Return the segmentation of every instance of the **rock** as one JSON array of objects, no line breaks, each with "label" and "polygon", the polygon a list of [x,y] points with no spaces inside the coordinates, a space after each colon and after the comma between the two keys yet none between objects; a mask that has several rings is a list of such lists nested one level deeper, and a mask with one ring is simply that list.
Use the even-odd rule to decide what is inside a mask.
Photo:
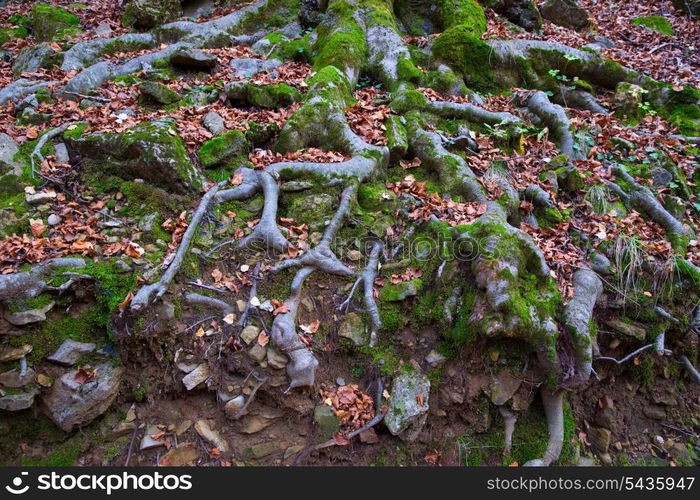
[{"label": "rock", "polygon": [[0,362],[16,361],[24,357],[32,351],[33,347],[29,344],[25,344],[18,347],[9,346],[9,345],[0,346]]},{"label": "rock", "polygon": [[267,348],[265,346],[261,346],[259,343],[255,343],[251,349],[248,352],[249,357],[255,361],[261,362],[265,359],[266,355]]},{"label": "rock", "polygon": [[259,432],[274,423],[274,420],[265,418],[257,415],[253,415],[244,418],[243,424],[239,432],[246,434],[253,434]]},{"label": "rock", "polygon": [[6,313],[5,318],[8,322],[16,326],[28,325],[34,323],[38,323],[42,321],[46,321],[46,313],[50,311],[56,303],[52,301],[42,307],[35,309],[31,309],[27,311],[12,313]]},{"label": "rock", "polygon": [[542,24],[542,18],[534,0],[492,0],[494,10],[505,17],[510,21],[528,31],[532,31],[540,29]]},{"label": "rock", "polygon": [[93,33],[99,38],[106,38],[111,35],[113,31],[110,25],[106,22],[102,22],[94,28]]},{"label": "rock", "polygon": [[340,325],[338,329],[338,336],[352,340],[356,346],[363,346],[366,342],[366,327],[363,319],[355,312],[350,312]]},{"label": "rock", "polygon": [[232,130],[210,140],[204,143],[201,148],[197,151],[197,155],[201,163],[204,168],[211,168],[225,165],[238,158],[247,160],[247,156],[250,150],[250,146],[247,141],[243,133],[237,130]]},{"label": "rock", "polygon": [[303,445],[293,445],[295,446],[291,446],[285,450],[284,457],[283,459],[286,460],[291,457],[296,455],[300,452],[305,448]]},{"label": "rock", "polygon": [[68,151],[65,143],[60,142],[55,145],[55,150],[56,162],[62,164],[66,164],[70,163],[70,159]]},{"label": "rock", "polygon": [[611,455],[608,453],[601,453],[599,457],[602,464],[608,466],[612,466],[613,462]]},{"label": "rock", "polygon": [[591,427],[588,432],[588,438],[592,445],[594,449],[600,453],[607,453],[610,445],[611,437],[611,431],[608,429],[600,427]]},{"label": "rock", "polygon": [[82,167],[86,172],[98,172],[102,175],[114,175],[127,180],[142,179],[147,183],[181,194],[199,192],[202,186],[203,178],[188,156],[184,141],[177,134],[175,122],[170,119],[162,119],[136,125],[122,132],[95,133],[76,138],[68,139],[66,143],[71,153],[79,156],[85,160]]},{"label": "rock", "polygon": [[241,339],[248,345],[250,344],[258,338],[261,329],[253,325],[247,325],[242,331],[240,335]]},{"label": "rock", "polygon": [[282,65],[282,61],[276,59],[268,60],[253,58],[238,58],[236,59],[232,59],[230,64],[233,71],[233,76],[249,78],[262,71],[270,71]]},{"label": "rock", "polygon": [[346,254],[347,258],[352,261],[356,262],[362,259],[363,257],[363,253],[357,250],[349,250]]},{"label": "rock", "polygon": [[660,188],[667,187],[669,183],[673,181],[674,178],[671,172],[661,167],[657,167],[652,169],[649,173],[653,183],[654,187]]},{"label": "rock", "polygon": [[288,362],[287,357],[276,350],[272,348],[268,348],[267,353],[267,359],[269,366],[275,369],[281,369],[285,368]]},{"label": "rock", "polygon": [[174,65],[193,70],[201,70],[210,69],[216,66],[217,62],[217,58],[215,54],[211,54],[198,49],[184,49],[173,54],[170,58],[170,62]]},{"label": "rock", "polygon": [[53,379],[50,377],[44,374],[38,374],[36,378],[38,384],[43,387],[51,387],[53,384]]},{"label": "rock", "polygon": [[492,377],[488,390],[492,403],[497,406],[503,406],[516,392],[521,384],[521,380],[513,376],[510,370],[504,369],[499,372],[496,376]]},{"label": "rock", "polygon": [[591,269],[595,272],[599,274],[605,275],[610,273],[612,268],[611,264],[608,258],[604,255],[600,253],[596,252],[593,256],[591,260]]},{"label": "rock", "polygon": [[35,39],[40,42],[63,39],[67,36],[77,34],[80,20],[77,16],[66,10],[46,3],[38,3],[34,5],[32,12],[32,25]]},{"label": "rock", "polygon": [[4,133],[0,133],[0,174],[11,173],[17,175],[21,175],[21,171],[22,167],[21,163],[14,159],[19,150],[18,145],[10,136]]},{"label": "rock", "polygon": [[188,431],[193,424],[192,420],[186,419],[177,424],[177,425],[175,429],[175,433],[178,437]]},{"label": "rock", "polygon": [[283,450],[283,448],[279,442],[275,441],[268,442],[257,444],[250,447],[245,450],[245,455],[258,459],[266,457],[273,454],[281,453]]},{"label": "rock", "polygon": [[547,0],[540,8],[540,12],[544,18],[560,26],[580,31],[587,29],[590,25],[587,11],[579,6],[576,0]]},{"label": "rock", "polygon": [[598,426],[603,427],[609,429],[615,429],[618,425],[618,417],[614,409],[610,406],[606,406],[598,411],[595,416],[595,422]]},{"label": "rock", "polygon": [[374,429],[370,428],[360,433],[359,436],[361,442],[367,444],[376,444],[379,440],[377,435]]},{"label": "rock", "polygon": [[225,124],[223,118],[219,114],[214,111],[210,111],[202,118],[202,122],[206,129],[214,135],[217,136],[223,133],[226,129]]},{"label": "rock", "polygon": [[380,290],[380,299],[384,301],[395,302],[402,301],[410,297],[415,296],[422,290],[423,282],[419,277],[415,279],[394,284],[388,283]]},{"label": "rock", "polygon": [[433,367],[438,366],[443,363],[447,359],[443,355],[434,350],[432,350],[425,358],[426,362]]},{"label": "rock", "polygon": [[620,319],[609,319],[604,323],[617,332],[639,341],[644,341],[646,337],[646,331],[644,327],[636,323],[630,322],[626,322]]},{"label": "rock", "polygon": [[408,442],[414,441],[420,433],[426,420],[429,407],[430,381],[425,375],[417,371],[403,373],[394,379],[389,404],[389,408],[384,419],[385,424],[391,433]]},{"label": "rock", "polygon": [[649,404],[643,408],[643,414],[648,418],[655,420],[666,420],[666,412],[664,408],[657,405]]},{"label": "rock", "polygon": [[157,1],[149,0],[131,0],[126,6],[122,18],[122,24],[126,26],[132,26],[143,29],[149,29],[164,24],[177,18],[182,15],[182,8],[180,0],[161,0]]},{"label": "rock", "polygon": [[162,446],[164,446],[165,442],[163,438],[156,439],[151,436],[157,435],[161,432],[160,428],[155,425],[148,425],[140,444],[140,450],[143,451],[153,449]]},{"label": "rock", "polygon": [[31,391],[0,397],[0,410],[10,411],[12,412],[24,410],[29,408],[34,404],[34,399],[38,392],[38,389],[29,390]]},{"label": "rock", "polygon": [[149,81],[143,81],[139,87],[140,95],[145,102],[150,102],[163,105],[171,104],[178,101],[182,98],[179,94],[162,83]]},{"label": "rock", "polygon": [[336,379],[336,383],[338,386],[342,386],[346,385],[346,382],[344,378],[342,377],[337,377]]},{"label": "rock", "polygon": [[334,434],[340,430],[341,421],[336,415],[330,406],[323,404],[317,406],[314,410],[314,420],[320,430],[319,438],[324,441],[330,439]]},{"label": "rock", "polygon": [[73,369],[66,373],[55,382],[50,392],[43,397],[43,403],[50,418],[64,431],[69,432],[74,428],[86,425],[105,412],[118,394],[123,368],[119,367],[114,367],[109,363],[103,363],[95,367],[96,373],[96,380],[81,385],[76,379],[77,370]]},{"label": "rock", "polygon": [[201,363],[193,370],[186,375],[182,380],[183,383],[188,391],[193,389],[206,380],[209,376],[209,368],[207,363]]},{"label": "rock", "polygon": [[36,372],[29,367],[23,377],[20,375],[20,371],[15,369],[4,372],[0,374],[0,385],[9,388],[21,388],[34,382],[36,377]]},{"label": "rock", "polygon": [[200,420],[195,423],[195,430],[202,438],[211,443],[223,453],[228,452],[230,448],[228,442],[213,428],[211,422],[207,420]]},{"label": "rock", "polygon": [[293,197],[287,211],[287,217],[293,218],[298,221],[308,221],[309,225],[309,234],[318,231],[323,232],[325,228],[326,214],[330,214],[334,213],[337,202],[336,197],[327,193],[309,194],[302,196],[297,196]]},{"label": "rock", "polygon": [[41,113],[37,112],[34,108],[28,107],[21,114],[18,118],[18,124],[25,125],[40,125],[46,123],[50,120],[52,116],[47,113]]},{"label": "rock", "polygon": [[131,435],[136,428],[136,424],[132,422],[121,421],[111,430],[111,435],[114,439],[126,435]]},{"label": "rock", "polygon": [[36,205],[41,204],[47,202],[53,201],[57,196],[55,191],[43,191],[38,193],[32,194],[26,193],[25,200],[31,205]]},{"label": "rock", "polygon": [[238,413],[245,403],[245,398],[242,394],[238,396],[233,398],[226,403],[224,407],[224,410],[227,417],[233,419],[237,418]]},{"label": "rock", "polygon": [[95,350],[95,345],[91,343],[82,343],[67,338],[55,352],[46,358],[49,361],[67,366],[72,366],[78,359],[81,355],[89,353]]},{"label": "rock", "polygon": [[188,466],[192,466],[199,456],[199,455],[194,443],[184,442],[186,443],[180,443],[177,448],[172,448],[162,456],[158,465],[163,466],[181,467]]},{"label": "rock", "polygon": [[700,0],[672,0],[673,4],[676,8],[685,12],[693,16],[700,16]]}]

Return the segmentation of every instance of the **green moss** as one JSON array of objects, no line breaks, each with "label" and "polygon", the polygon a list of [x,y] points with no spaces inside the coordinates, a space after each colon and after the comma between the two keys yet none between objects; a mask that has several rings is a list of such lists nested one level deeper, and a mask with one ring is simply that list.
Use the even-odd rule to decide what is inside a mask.
[{"label": "green moss", "polygon": [[233,130],[227,132],[204,143],[197,153],[199,160],[204,168],[209,168],[225,164],[238,157],[247,157],[249,150],[249,145],[243,133],[237,130]]},{"label": "green moss", "polygon": [[417,83],[419,82],[423,74],[414,64],[412,60],[407,58],[401,58],[397,64],[397,72],[400,79],[404,81],[408,81],[412,82]]},{"label": "green moss", "polygon": [[490,63],[491,48],[469,29],[463,25],[458,25],[443,32],[435,41],[433,47],[433,52],[436,57],[464,75],[471,87],[478,90],[489,91],[497,87],[494,81],[493,72]]},{"label": "green moss", "polygon": [[390,105],[395,112],[401,114],[411,111],[421,111],[428,105],[428,98],[421,92],[417,90],[405,90],[397,95]]},{"label": "green moss", "polygon": [[487,25],[484,9],[474,0],[439,0],[437,3],[439,16],[441,21],[441,27],[443,31],[456,26],[462,26],[472,34],[478,36],[482,35],[486,31]]},{"label": "green moss", "polygon": [[46,3],[40,3],[34,5],[32,12],[33,28],[36,39],[40,41],[60,40],[68,36],[74,35],[79,31],[77,28],[80,24],[80,19],[69,11]]},{"label": "green moss", "polygon": [[675,33],[669,21],[665,17],[656,15],[637,17],[632,19],[632,24],[635,26],[642,26],[664,35],[671,36],[675,34]]},{"label": "green moss", "polygon": [[172,215],[176,215],[181,207],[186,205],[186,201],[182,197],[176,196],[163,190],[163,189],[139,182],[123,182],[119,181],[118,188],[125,195],[127,202],[119,212],[128,216],[144,216],[156,212],[166,218]]},{"label": "green moss", "polygon": [[264,85],[248,85],[248,99],[251,104],[259,107],[272,109],[290,105],[301,100],[302,95],[299,91],[285,83]]},{"label": "green moss", "polygon": [[401,117],[395,115],[391,115],[384,122],[385,128],[385,132],[387,139],[387,147],[389,148],[391,161],[395,165],[406,154],[408,147],[408,138],[406,129],[403,124]]},{"label": "green moss", "polygon": [[314,49],[316,54],[313,59],[314,67],[317,71],[326,66],[332,65],[341,70],[348,68],[361,68],[366,60],[367,49],[363,27],[359,25],[355,17],[356,6],[346,1],[338,1],[330,4],[326,12],[326,20],[316,28],[318,35]]},{"label": "green moss", "polygon": [[4,44],[10,41],[17,39],[25,39],[28,35],[28,30],[22,26],[17,28],[0,28],[0,45]]}]

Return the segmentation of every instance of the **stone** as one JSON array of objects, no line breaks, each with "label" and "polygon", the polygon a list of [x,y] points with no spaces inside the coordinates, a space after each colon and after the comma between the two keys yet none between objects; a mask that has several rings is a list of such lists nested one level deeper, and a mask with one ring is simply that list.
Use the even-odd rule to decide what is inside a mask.
[{"label": "stone", "polygon": [[33,345],[25,344],[18,347],[9,346],[9,345],[0,346],[0,362],[16,361],[24,357],[33,350]]},{"label": "stone", "polygon": [[380,290],[380,299],[385,301],[394,302],[398,302],[417,295],[421,291],[423,281],[419,278],[394,284],[392,283],[388,283]]},{"label": "stone", "polygon": [[282,65],[282,61],[276,59],[268,60],[253,58],[235,58],[237,59],[232,59],[230,65],[233,71],[233,76],[249,78],[262,71],[270,71]]},{"label": "stone", "polygon": [[347,258],[352,261],[356,262],[362,259],[363,255],[360,251],[356,250],[349,250],[346,254]]},{"label": "stone", "polygon": [[288,360],[286,356],[282,354],[274,348],[268,348],[267,353],[267,359],[269,366],[275,369],[282,369],[286,367]]},{"label": "stone", "polygon": [[188,69],[197,70],[203,70],[210,69],[216,66],[217,62],[217,56],[198,49],[183,49],[173,54],[170,58],[170,62],[175,65]]},{"label": "stone", "polygon": [[110,363],[103,363],[95,366],[96,376],[94,381],[83,384],[76,380],[77,369],[72,369],[66,373],[55,382],[50,392],[43,397],[43,402],[48,416],[64,431],[69,432],[76,427],[81,427],[89,423],[106,411],[115,399],[118,393],[123,372],[123,367],[115,367]]},{"label": "stone", "polygon": [[0,385],[9,388],[20,388],[28,385],[34,382],[36,378],[36,373],[32,368],[28,368],[23,376],[21,375],[19,370],[13,369],[0,374]]},{"label": "stone", "polygon": [[376,444],[379,440],[378,436],[373,428],[369,428],[359,434],[360,442],[367,444]]},{"label": "stone", "polygon": [[48,122],[52,117],[50,114],[37,112],[34,108],[28,107],[19,115],[18,119],[18,123],[22,125],[41,125]]},{"label": "stone", "polygon": [[221,135],[226,129],[225,124],[223,118],[219,114],[214,111],[210,111],[202,118],[202,122],[205,128],[215,136]]},{"label": "stone", "polygon": [[445,362],[446,358],[441,354],[434,350],[431,350],[429,354],[425,358],[426,362],[431,366],[435,367],[440,365]]},{"label": "stone", "polygon": [[650,177],[652,180],[654,187],[661,188],[667,187],[674,179],[673,174],[667,170],[661,167],[654,167],[649,173]]},{"label": "stone", "polygon": [[611,437],[611,432],[609,429],[600,427],[590,427],[587,436],[590,442],[594,449],[600,453],[607,453],[610,445]]},{"label": "stone", "polygon": [[34,323],[41,322],[46,320],[46,313],[52,309],[56,302],[52,301],[40,308],[25,311],[10,313],[6,313],[5,318],[10,324],[17,326],[21,326]]},{"label": "stone", "polygon": [[111,430],[111,435],[114,439],[126,435],[131,435],[136,428],[136,424],[133,422],[129,422],[121,421]]},{"label": "stone", "polygon": [[150,81],[145,81],[140,84],[139,88],[140,94],[144,102],[150,102],[163,105],[171,104],[178,101],[182,98],[179,94],[162,83]]},{"label": "stone", "polygon": [[258,338],[261,329],[253,325],[247,325],[242,331],[240,335],[241,339],[247,344],[250,344]]},{"label": "stone", "polygon": [[149,29],[164,24],[177,18],[182,15],[182,8],[180,0],[161,0],[157,1],[147,0],[130,0],[126,6],[122,18],[122,25],[145,29]]},{"label": "stone", "polygon": [[60,142],[55,145],[55,150],[56,162],[62,164],[66,164],[70,163],[70,159],[69,154],[65,143]]},{"label": "stone", "polygon": [[158,466],[168,466],[177,467],[192,466],[199,456],[199,454],[194,443],[184,442],[186,443],[180,443],[177,448],[173,448],[163,455],[160,460]]},{"label": "stone", "polygon": [[350,339],[357,346],[363,346],[366,342],[366,327],[363,319],[355,312],[350,312],[345,318],[338,328],[338,335],[344,338]]},{"label": "stone", "polygon": [[247,156],[250,150],[250,146],[243,133],[237,130],[231,130],[205,142],[197,152],[200,162],[204,168],[212,168],[225,165],[237,158],[245,158],[247,161]]},{"label": "stone", "polygon": [[54,353],[47,357],[47,360],[66,366],[72,366],[78,359],[81,355],[89,353],[95,350],[96,346],[91,343],[83,343],[75,341],[71,339],[66,339]]},{"label": "stone", "polygon": [[511,371],[506,369],[498,372],[498,374],[492,377],[488,390],[492,403],[497,406],[501,406],[511,399],[521,385],[521,380],[512,375]]},{"label": "stone", "polygon": [[186,419],[177,424],[177,425],[175,429],[175,433],[178,437],[188,431],[193,424],[192,420]]},{"label": "stone", "polygon": [[664,408],[660,406],[653,404],[648,404],[643,409],[643,414],[648,418],[654,420],[666,420],[666,412]]},{"label": "stone", "polygon": [[579,6],[576,0],[547,0],[539,9],[543,17],[557,25],[579,31],[585,30],[590,26],[590,22],[588,18],[588,12]]},{"label": "stone", "polygon": [[245,398],[242,394],[233,398],[226,403],[224,407],[224,410],[227,417],[233,419],[237,418],[239,412],[245,403]]},{"label": "stone", "polygon": [[35,396],[37,395],[39,389],[33,389],[29,391],[0,397],[0,410],[10,411],[12,412],[24,410],[29,408],[33,405]]},{"label": "stone", "polygon": [[253,434],[259,432],[273,424],[274,420],[265,418],[257,415],[248,416],[243,420],[243,424],[239,431],[245,434]]},{"label": "stone", "polygon": [[146,430],[141,440],[140,446],[140,450],[143,451],[153,449],[162,446],[164,446],[165,442],[163,438],[156,439],[151,436],[158,435],[162,430],[157,426],[152,424],[147,426]]},{"label": "stone", "polygon": [[542,24],[542,18],[534,0],[492,0],[487,4],[497,12],[505,17],[510,21],[528,31],[532,31],[540,29]]},{"label": "stone", "polygon": [[261,362],[265,359],[266,355],[267,348],[265,346],[261,346],[259,343],[255,343],[251,349],[248,352],[249,357],[255,361]]},{"label": "stone", "polygon": [[391,433],[408,442],[414,441],[420,433],[426,421],[429,408],[430,381],[423,373],[416,371],[402,373],[394,379],[390,398],[388,403],[389,407],[384,419],[385,424]]},{"label": "stone", "polygon": [[320,429],[319,436],[320,440],[329,440],[334,434],[340,430],[341,421],[330,406],[323,404],[317,406],[314,410],[314,420]]},{"label": "stone", "polygon": [[0,174],[11,173],[15,175],[21,175],[22,164],[14,159],[19,150],[18,145],[12,137],[4,133],[0,133]]},{"label": "stone", "polygon": [[106,22],[102,22],[93,29],[93,33],[99,38],[106,38],[111,35],[113,31],[110,25]]},{"label": "stone", "polygon": [[596,273],[605,275],[610,273],[612,268],[610,261],[606,256],[600,253],[596,252],[593,256],[591,260],[591,269]]},{"label": "stone", "polygon": [[202,175],[189,158],[184,142],[177,132],[177,128],[174,120],[166,118],[138,124],[121,132],[94,133],[75,138],[66,139],[66,143],[71,154],[76,154],[85,160],[82,167],[86,172],[99,171],[101,175],[113,175],[128,180],[142,179],[146,183],[180,194],[200,192],[203,181]]},{"label": "stone", "polygon": [[206,380],[209,376],[209,368],[207,363],[201,363],[193,370],[186,375],[182,380],[183,383],[188,391],[193,389]]},{"label": "stone", "polygon": [[223,453],[229,452],[230,448],[228,442],[221,436],[219,432],[214,429],[211,422],[207,420],[200,420],[195,423],[195,430],[202,438],[211,443]]},{"label": "stone", "polygon": [[32,194],[26,193],[25,200],[31,205],[37,205],[45,202],[49,202],[55,200],[57,195],[55,191],[43,191],[41,192]]},{"label": "stone", "polygon": [[268,456],[274,454],[281,453],[283,449],[280,443],[276,441],[270,441],[263,443],[257,444],[250,447],[245,450],[245,454],[253,458],[260,459]]},{"label": "stone", "polygon": [[32,10],[32,26],[35,39],[40,42],[56,40],[60,40],[69,35],[77,34],[80,21],[78,17],[67,10],[45,3],[36,3]]},{"label": "stone", "polygon": [[618,319],[609,319],[604,323],[617,332],[627,337],[630,337],[639,341],[644,341],[646,338],[646,329],[642,326],[636,323],[628,322]]},{"label": "stone", "polygon": [[293,197],[287,211],[287,216],[298,221],[308,221],[310,234],[316,231],[323,232],[325,228],[326,214],[331,214],[335,212],[337,202],[337,198],[326,193],[309,194],[302,196]]}]

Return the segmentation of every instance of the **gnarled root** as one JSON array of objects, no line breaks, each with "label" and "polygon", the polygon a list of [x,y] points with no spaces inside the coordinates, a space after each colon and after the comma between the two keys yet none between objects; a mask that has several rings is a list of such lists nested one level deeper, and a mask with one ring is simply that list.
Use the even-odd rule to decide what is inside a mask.
[{"label": "gnarled root", "polygon": [[500,406],[499,411],[504,421],[504,435],[505,433],[503,455],[506,456],[510,454],[512,447],[512,440],[515,427],[517,420],[517,414],[509,409],[505,406]]},{"label": "gnarled root", "polygon": [[544,92],[538,91],[527,98],[521,103],[526,105],[529,111],[534,115],[545,125],[549,128],[562,154],[566,155],[571,159],[581,159],[581,155],[577,153],[574,147],[574,139],[571,130],[571,124],[564,110],[561,106],[552,103]]},{"label": "gnarled root", "polygon": [[372,329],[370,335],[369,347],[376,346],[377,334],[382,325],[381,320],[376,302],[374,298],[374,281],[377,275],[379,268],[379,261],[384,245],[380,242],[375,242],[372,247],[367,265],[361,276],[363,284],[363,293],[366,311],[370,316],[372,324]]},{"label": "gnarled root", "polygon": [[85,260],[78,258],[57,258],[32,267],[30,271],[4,275],[0,275],[0,302],[5,301],[10,299],[23,298],[31,299],[36,297],[44,291],[63,291],[65,287],[52,287],[48,285],[44,279],[48,273],[58,268],[64,267],[73,268],[82,268],[85,264]]},{"label": "gnarled root", "polygon": [[41,151],[45,144],[51,139],[63,133],[70,128],[83,124],[87,124],[87,122],[68,122],[58,127],[51,129],[40,137],[30,155],[31,171],[32,176],[34,176],[36,172],[36,166],[38,163],[39,169],[44,158]]},{"label": "gnarled root", "polygon": [[232,305],[220,299],[195,293],[186,293],[184,296],[185,302],[194,305],[204,306],[209,308],[218,310],[225,314],[233,312],[234,308]]},{"label": "gnarled root", "polygon": [[688,357],[682,354],[679,359],[680,359],[688,371],[692,378],[695,382],[700,384],[700,374]]},{"label": "gnarled root", "polygon": [[258,171],[257,174],[259,183],[262,188],[264,196],[264,201],[263,212],[260,220],[251,233],[239,242],[239,247],[244,248],[249,247],[253,244],[259,242],[265,244],[265,250],[273,250],[277,252],[284,252],[291,244],[281,233],[276,223],[279,193],[279,187],[276,181],[268,171]]},{"label": "gnarled root", "polygon": [[536,459],[528,461],[524,466],[548,466],[557,461],[562,451],[564,436],[563,411],[563,391],[552,391],[546,388],[541,388],[540,393],[546,416],[549,436],[547,448],[544,455],[541,459]]},{"label": "gnarled root", "polygon": [[285,393],[293,388],[303,386],[313,386],[315,381],[315,372],[319,363],[309,348],[301,340],[296,330],[296,317],[301,294],[301,289],[304,281],[315,269],[311,267],[304,267],[298,271],[292,283],[290,296],[285,302],[289,308],[289,312],[277,315],[272,325],[272,340],[281,351],[287,355],[290,361],[285,368],[291,381]]}]

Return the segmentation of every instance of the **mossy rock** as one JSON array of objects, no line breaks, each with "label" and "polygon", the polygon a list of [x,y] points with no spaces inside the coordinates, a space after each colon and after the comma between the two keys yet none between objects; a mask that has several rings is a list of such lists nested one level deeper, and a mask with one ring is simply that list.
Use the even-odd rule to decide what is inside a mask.
[{"label": "mossy rock", "polygon": [[22,48],[13,63],[12,70],[15,75],[19,75],[25,72],[34,72],[41,68],[48,69],[58,64],[61,59],[61,55],[54,50],[48,43],[41,43],[39,44]]},{"label": "mossy rock", "polygon": [[443,31],[456,26],[462,26],[473,34],[479,36],[485,32],[487,27],[486,19],[483,7],[478,4],[476,0],[440,0],[438,3],[438,10]]},{"label": "mossy rock", "polygon": [[22,113],[18,119],[18,124],[23,125],[38,125],[49,122],[52,116],[51,114],[37,112],[34,108],[28,107]]},{"label": "mossy rock", "polygon": [[197,153],[199,160],[204,168],[212,168],[224,165],[237,158],[247,160],[247,156],[250,149],[250,146],[244,134],[236,129],[225,133],[204,143]]},{"label": "mossy rock", "polygon": [[310,232],[321,230],[325,227],[325,221],[329,219],[332,215],[337,201],[335,197],[327,193],[309,194],[301,193],[298,195],[294,196],[286,212],[286,216],[294,219],[297,224],[303,222],[308,223]]},{"label": "mossy rock", "polygon": [[148,29],[158,26],[175,19],[182,15],[182,9],[180,0],[160,0],[156,1],[150,0],[131,0],[124,9],[124,13],[122,17],[122,23],[124,26]]},{"label": "mossy rock", "polygon": [[249,103],[255,106],[272,109],[290,105],[301,100],[301,93],[294,88],[284,83],[258,86],[254,85],[248,85],[248,99]]},{"label": "mossy rock", "polygon": [[632,19],[632,24],[635,26],[642,26],[658,33],[669,36],[676,34],[669,21],[664,16],[652,15],[650,16],[646,16],[636,17]]},{"label": "mossy rock", "polygon": [[154,81],[145,81],[139,86],[141,100],[145,103],[154,103],[162,105],[172,104],[180,100],[181,96],[176,92],[165,85]]},{"label": "mossy rock", "polygon": [[182,138],[177,134],[175,122],[169,118],[140,124],[121,132],[98,133],[76,138],[69,138],[65,141],[70,149],[85,160],[84,172],[98,171],[103,175],[113,175],[126,180],[139,179],[180,194],[197,192],[201,189],[203,178],[189,158]]},{"label": "mossy rock", "polygon": [[395,284],[390,283],[385,285],[381,290],[379,296],[380,300],[387,302],[399,302],[411,297],[418,295],[423,288],[423,281],[419,278],[414,278],[416,279]]},{"label": "mossy rock", "polygon": [[16,39],[25,39],[28,35],[28,30],[22,26],[17,28],[0,28],[0,45],[1,45]]},{"label": "mossy rock", "polygon": [[35,5],[32,11],[32,24],[35,38],[40,42],[56,40],[60,40],[68,36],[76,34],[79,30],[80,20],[77,16],[66,10],[46,3],[40,3]]}]

